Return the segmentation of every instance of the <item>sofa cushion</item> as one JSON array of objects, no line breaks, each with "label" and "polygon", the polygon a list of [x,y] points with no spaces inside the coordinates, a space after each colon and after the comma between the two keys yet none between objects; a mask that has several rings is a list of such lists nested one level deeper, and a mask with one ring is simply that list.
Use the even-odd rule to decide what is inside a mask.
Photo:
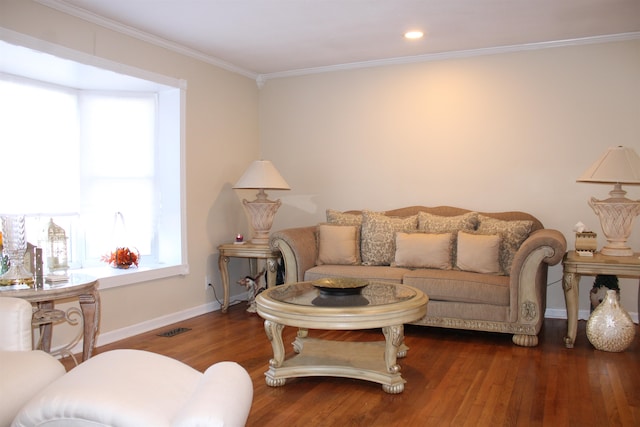
[{"label": "sofa cushion", "polygon": [[362,214],[356,214],[346,213],[331,209],[326,209],[326,216],[327,222],[331,224],[344,225],[355,225],[360,226],[362,223]]},{"label": "sofa cushion", "polygon": [[451,256],[453,233],[412,233],[396,232],[395,258],[392,266],[415,268],[427,268],[452,269]]},{"label": "sofa cushion", "polygon": [[501,239],[499,235],[490,235],[472,234],[467,232],[459,231],[457,239],[457,250],[456,267],[461,270],[489,274],[502,274],[502,271],[499,260],[499,252]]},{"label": "sofa cushion", "polygon": [[417,269],[406,273],[403,278],[403,284],[416,287],[426,293],[431,301],[448,301],[508,306],[510,302],[510,278],[502,275],[494,275],[463,271],[451,270]]},{"label": "sofa cushion", "polygon": [[363,265],[390,265],[394,258],[395,254],[395,232],[407,232],[417,230],[418,215],[414,215],[406,218],[392,217],[385,216],[384,214],[368,211],[364,211],[361,232],[361,256]]},{"label": "sofa cushion", "polygon": [[353,225],[349,226],[325,224],[319,224],[317,228],[318,256],[316,263],[319,265],[324,264],[353,265],[360,264],[360,227]]},{"label": "sofa cushion", "polygon": [[313,267],[305,272],[304,277],[304,281],[311,281],[325,278],[344,277],[367,279],[374,281],[383,281],[395,283],[402,283],[403,276],[412,270],[403,268],[386,266],[367,266],[361,265],[357,266],[339,265],[322,265]]},{"label": "sofa cushion", "polygon": [[501,236],[500,257],[500,262],[502,270],[505,275],[509,275],[511,270],[511,266],[516,252],[529,235],[533,225],[533,221],[523,220],[505,221],[489,217],[483,215],[479,215],[479,224],[477,229],[478,233],[485,234],[498,234]]}]

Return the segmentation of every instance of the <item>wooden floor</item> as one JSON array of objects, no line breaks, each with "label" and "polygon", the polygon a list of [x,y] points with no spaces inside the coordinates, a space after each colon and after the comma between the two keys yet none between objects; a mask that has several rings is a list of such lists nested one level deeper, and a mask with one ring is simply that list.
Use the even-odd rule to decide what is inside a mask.
[{"label": "wooden floor", "polygon": [[[407,358],[399,359],[406,382],[403,394],[391,395],[384,392],[379,384],[343,378],[316,377],[291,379],[282,387],[273,388],[265,385],[264,374],[272,351],[259,316],[246,312],[244,303],[230,307],[228,314],[214,312],[99,348],[96,353],[118,348],[143,349],[171,356],[201,371],[217,361],[233,360],[245,367],[253,379],[254,395],[248,426],[474,426],[640,426],[640,332],[630,348],[620,354],[595,351],[586,338],[584,321],[580,321],[575,349],[566,349],[562,343],[567,321],[547,318],[537,348],[523,348],[512,344],[510,335],[473,332],[411,326],[405,328],[406,343],[410,348]],[[360,331],[310,331],[310,336],[343,340],[382,340],[380,330]],[[192,329],[169,338],[156,335],[178,327]],[[285,343],[293,342],[295,334],[294,328],[284,328]],[[288,355],[294,354],[288,346]]]}]

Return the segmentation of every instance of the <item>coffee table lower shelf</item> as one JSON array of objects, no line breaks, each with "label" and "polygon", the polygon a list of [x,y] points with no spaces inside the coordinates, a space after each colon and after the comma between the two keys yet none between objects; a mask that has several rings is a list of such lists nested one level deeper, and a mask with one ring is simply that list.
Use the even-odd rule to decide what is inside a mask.
[{"label": "coffee table lower shelf", "polygon": [[[280,366],[276,366],[273,359],[270,364],[269,370],[265,373],[267,385],[275,387],[284,385],[287,378],[315,376],[330,376],[351,378],[375,382],[381,384],[384,391],[391,394],[403,393],[405,381],[400,375],[400,366],[393,362],[388,369],[385,359],[387,343],[383,341],[373,342],[349,342],[325,340],[298,336],[293,343],[294,351],[298,354],[282,362]],[[408,348],[403,342],[397,349],[396,357],[401,358],[406,356]]]}]

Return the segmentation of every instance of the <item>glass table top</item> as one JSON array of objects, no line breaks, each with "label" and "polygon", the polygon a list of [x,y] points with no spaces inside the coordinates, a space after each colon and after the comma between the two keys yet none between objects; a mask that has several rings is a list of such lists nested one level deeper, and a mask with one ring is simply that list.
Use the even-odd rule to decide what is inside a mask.
[{"label": "glass table top", "polygon": [[284,303],[301,306],[320,307],[345,307],[368,306],[377,306],[396,303],[412,299],[417,296],[417,290],[401,284],[371,281],[358,287],[357,291],[348,293],[338,291],[334,293],[326,290],[326,288],[317,286],[312,282],[305,282],[281,285],[268,290],[268,297],[273,300]]}]

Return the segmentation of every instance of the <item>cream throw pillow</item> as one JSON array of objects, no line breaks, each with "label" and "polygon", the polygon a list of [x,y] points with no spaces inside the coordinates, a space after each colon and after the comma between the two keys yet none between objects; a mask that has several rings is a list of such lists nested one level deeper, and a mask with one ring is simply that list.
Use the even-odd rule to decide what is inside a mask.
[{"label": "cream throw pillow", "polygon": [[398,232],[396,235],[396,243],[395,260],[393,266],[401,267],[422,268],[430,268],[448,270],[452,268],[451,259],[451,254],[453,238],[453,233],[432,234],[422,233],[408,233]]},{"label": "cream throw pillow", "polygon": [[317,226],[318,239],[318,257],[316,263],[318,265],[324,264],[335,265],[355,265],[360,264],[360,239],[359,226],[348,226],[325,224],[321,224]]},{"label": "cream throw pillow", "polygon": [[460,270],[490,274],[502,274],[502,270],[499,262],[500,246],[501,239],[499,235],[490,235],[472,234],[460,231],[457,238],[457,256],[456,265]]}]

